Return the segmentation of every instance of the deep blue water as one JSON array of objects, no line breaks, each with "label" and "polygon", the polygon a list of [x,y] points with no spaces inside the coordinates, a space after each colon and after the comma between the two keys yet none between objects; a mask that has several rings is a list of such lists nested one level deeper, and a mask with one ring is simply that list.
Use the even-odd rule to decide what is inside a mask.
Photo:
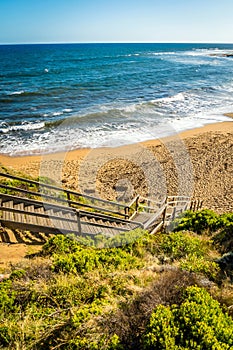
[{"label": "deep blue water", "polygon": [[0,46],[0,152],[10,154],[28,154],[87,147],[111,146],[160,137],[176,131],[200,126],[214,121],[225,120],[223,112],[233,112],[233,57],[224,57],[224,53],[233,53],[233,45],[215,44],[46,44],[44,45],[20,45]]}]

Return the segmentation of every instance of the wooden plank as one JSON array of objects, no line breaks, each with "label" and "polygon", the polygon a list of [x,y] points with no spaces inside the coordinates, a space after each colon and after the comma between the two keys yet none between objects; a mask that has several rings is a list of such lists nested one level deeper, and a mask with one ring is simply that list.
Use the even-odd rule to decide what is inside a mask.
[{"label": "wooden plank", "polygon": [[[29,214],[25,214],[25,219],[26,223],[33,224],[31,225],[36,225],[37,223],[36,217]],[[25,207],[25,212],[31,213],[30,212],[34,213],[34,206],[32,205],[28,205],[26,206]]]},{"label": "wooden plank", "polygon": [[44,210],[43,206],[35,206],[34,208],[34,212],[38,214],[38,215],[35,216],[35,223],[37,223],[39,225],[50,226],[50,224],[47,219],[46,217],[42,217],[41,214],[43,215],[45,214],[45,210]]}]

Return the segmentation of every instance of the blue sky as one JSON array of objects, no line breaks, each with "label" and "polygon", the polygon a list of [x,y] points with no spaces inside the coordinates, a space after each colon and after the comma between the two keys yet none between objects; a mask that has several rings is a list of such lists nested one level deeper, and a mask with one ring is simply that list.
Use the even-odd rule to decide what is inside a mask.
[{"label": "blue sky", "polygon": [[232,19],[233,9],[233,0],[114,0],[28,0],[0,0],[0,43],[27,43],[50,42],[216,42],[233,43],[233,23]]}]

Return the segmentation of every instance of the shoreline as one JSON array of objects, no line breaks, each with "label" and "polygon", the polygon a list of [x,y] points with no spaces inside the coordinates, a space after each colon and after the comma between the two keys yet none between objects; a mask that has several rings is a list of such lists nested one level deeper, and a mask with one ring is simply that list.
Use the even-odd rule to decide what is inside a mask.
[{"label": "shoreline", "polygon": [[228,125],[231,128],[233,120],[231,122],[230,118],[233,118],[233,113],[226,113],[223,115],[229,117],[229,121],[220,121],[204,125],[200,127],[189,129],[166,136],[159,138],[151,139],[135,143],[125,145],[121,146],[111,147],[85,148],[74,149],[62,152],[54,152],[42,154],[38,154],[34,155],[33,154],[27,155],[8,155],[0,153],[0,164],[7,166],[13,166],[16,165],[17,169],[21,160],[22,164],[30,162],[40,162],[43,158],[47,158],[53,156],[55,159],[60,158],[65,154],[66,156],[66,160],[71,160],[79,158],[85,157],[91,150],[96,149],[113,149],[130,148],[135,146],[133,145],[140,144],[146,146],[155,144],[164,140],[168,140],[177,137],[183,139],[194,136],[201,133],[212,131],[224,131],[228,129]]}]

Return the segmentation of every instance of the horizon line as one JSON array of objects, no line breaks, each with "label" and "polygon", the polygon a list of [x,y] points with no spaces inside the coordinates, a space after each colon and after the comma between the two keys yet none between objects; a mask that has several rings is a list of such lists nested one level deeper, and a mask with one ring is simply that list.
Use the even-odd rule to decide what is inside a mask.
[{"label": "horizon line", "polygon": [[66,44],[229,44],[233,44],[233,42],[229,42],[201,41],[172,41],[156,41],[158,42],[150,41],[121,41],[88,41],[84,42],[84,41],[77,42],[73,41],[67,42],[60,42],[52,41],[50,42],[12,42],[0,43],[0,46],[8,45],[6,46],[15,45],[47,45],[51,44],[49,45],[55,44],[53,45]]}]

